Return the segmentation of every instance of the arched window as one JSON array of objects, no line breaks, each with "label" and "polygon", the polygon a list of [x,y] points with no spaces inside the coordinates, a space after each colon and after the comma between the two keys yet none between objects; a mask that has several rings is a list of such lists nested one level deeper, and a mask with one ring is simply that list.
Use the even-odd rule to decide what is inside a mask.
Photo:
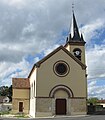
[{"label": "arched window", "polygon": [[32,95],[32,99],[33,97],[33,82],[32,85],[32,93],[31,91]]},{"label": "arched window", "polygon": [[34,83],[34,98],[35,96],[35,89],[36,91],[35,86],[35,80]]},{"label": "arched window", "polygon": [[32,83],[30,86],[30,98],[32,98]]},{"label": "arched window", "polygon": [[34,96],[34,82],[33,84],[33,98]]}]

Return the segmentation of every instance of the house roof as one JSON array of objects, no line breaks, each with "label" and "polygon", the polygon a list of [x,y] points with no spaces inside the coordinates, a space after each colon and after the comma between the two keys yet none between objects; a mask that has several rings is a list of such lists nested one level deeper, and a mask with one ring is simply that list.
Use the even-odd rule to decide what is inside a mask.
[{"label": "house roof", "polygon": [[12,87],[15,88],[19,89],[19,88],[23,89],[22,88],[26,89],[30,88],[29,79],[27,78],[13,78],[12,81]]},{"label": "house roof", "polygon": [[8,96],[0,96],[0,103],[3,103],[3,99],[4,99]]},{"label": "house roof", "polygon": [[98,100],[97,103],[105,103],[105,100]]},{"label": "house roof", "polygon": [[30,77],[32,73],[35,68],[36,67],[40,67],[41,64],[48,59],[53,55],[58,52],[58,51],[62,49],[66,54],[67,54],[74,60],[83,68],[81,69],[86,69],[86,65],[84,64],[78,59],[74,56],[65,48],[61,45],[61,46],[57,48],[49,54],[42,59],[38,62],[35,64],[34,65],[30,73],[29,74],[28,78],[30,78]]}]

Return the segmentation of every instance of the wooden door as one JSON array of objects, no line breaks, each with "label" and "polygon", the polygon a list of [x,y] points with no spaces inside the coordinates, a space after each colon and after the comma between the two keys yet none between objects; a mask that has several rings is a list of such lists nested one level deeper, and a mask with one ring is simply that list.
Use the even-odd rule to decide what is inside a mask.
[{"label": "wooden door", "polygon": [[56,99],[56,115],[66,115],[66,99]]},{"label": "wooden door", "polygon": [[23,102],[19,102],[19,112],[23,112]]}]

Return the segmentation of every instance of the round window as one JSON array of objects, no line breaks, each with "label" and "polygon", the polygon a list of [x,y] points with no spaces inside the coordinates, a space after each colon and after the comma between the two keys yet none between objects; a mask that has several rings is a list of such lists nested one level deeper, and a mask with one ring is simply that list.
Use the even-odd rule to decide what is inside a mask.
[{"label": "round window", "polygon": [[62,76],[66,76],[67,75],[69,71],[69,67],[67,63],[63,61],[59,61],[55,63],[54,66],[54,70],[55,74],[62,77]]}]

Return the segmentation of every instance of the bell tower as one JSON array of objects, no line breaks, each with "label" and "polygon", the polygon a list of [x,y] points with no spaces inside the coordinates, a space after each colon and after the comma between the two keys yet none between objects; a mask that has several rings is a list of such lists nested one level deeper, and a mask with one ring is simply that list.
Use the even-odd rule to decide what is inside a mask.
[{"label": "bell tower", "polygon": [[87,42],[85,42],[82,34],[80,35],[76,20],[74,12],[73,13],[72,19],[71,30],[66,40],[66,43],[64,47],[70,52],[78,59],[84,64],[85,64],[85,43]]}]

